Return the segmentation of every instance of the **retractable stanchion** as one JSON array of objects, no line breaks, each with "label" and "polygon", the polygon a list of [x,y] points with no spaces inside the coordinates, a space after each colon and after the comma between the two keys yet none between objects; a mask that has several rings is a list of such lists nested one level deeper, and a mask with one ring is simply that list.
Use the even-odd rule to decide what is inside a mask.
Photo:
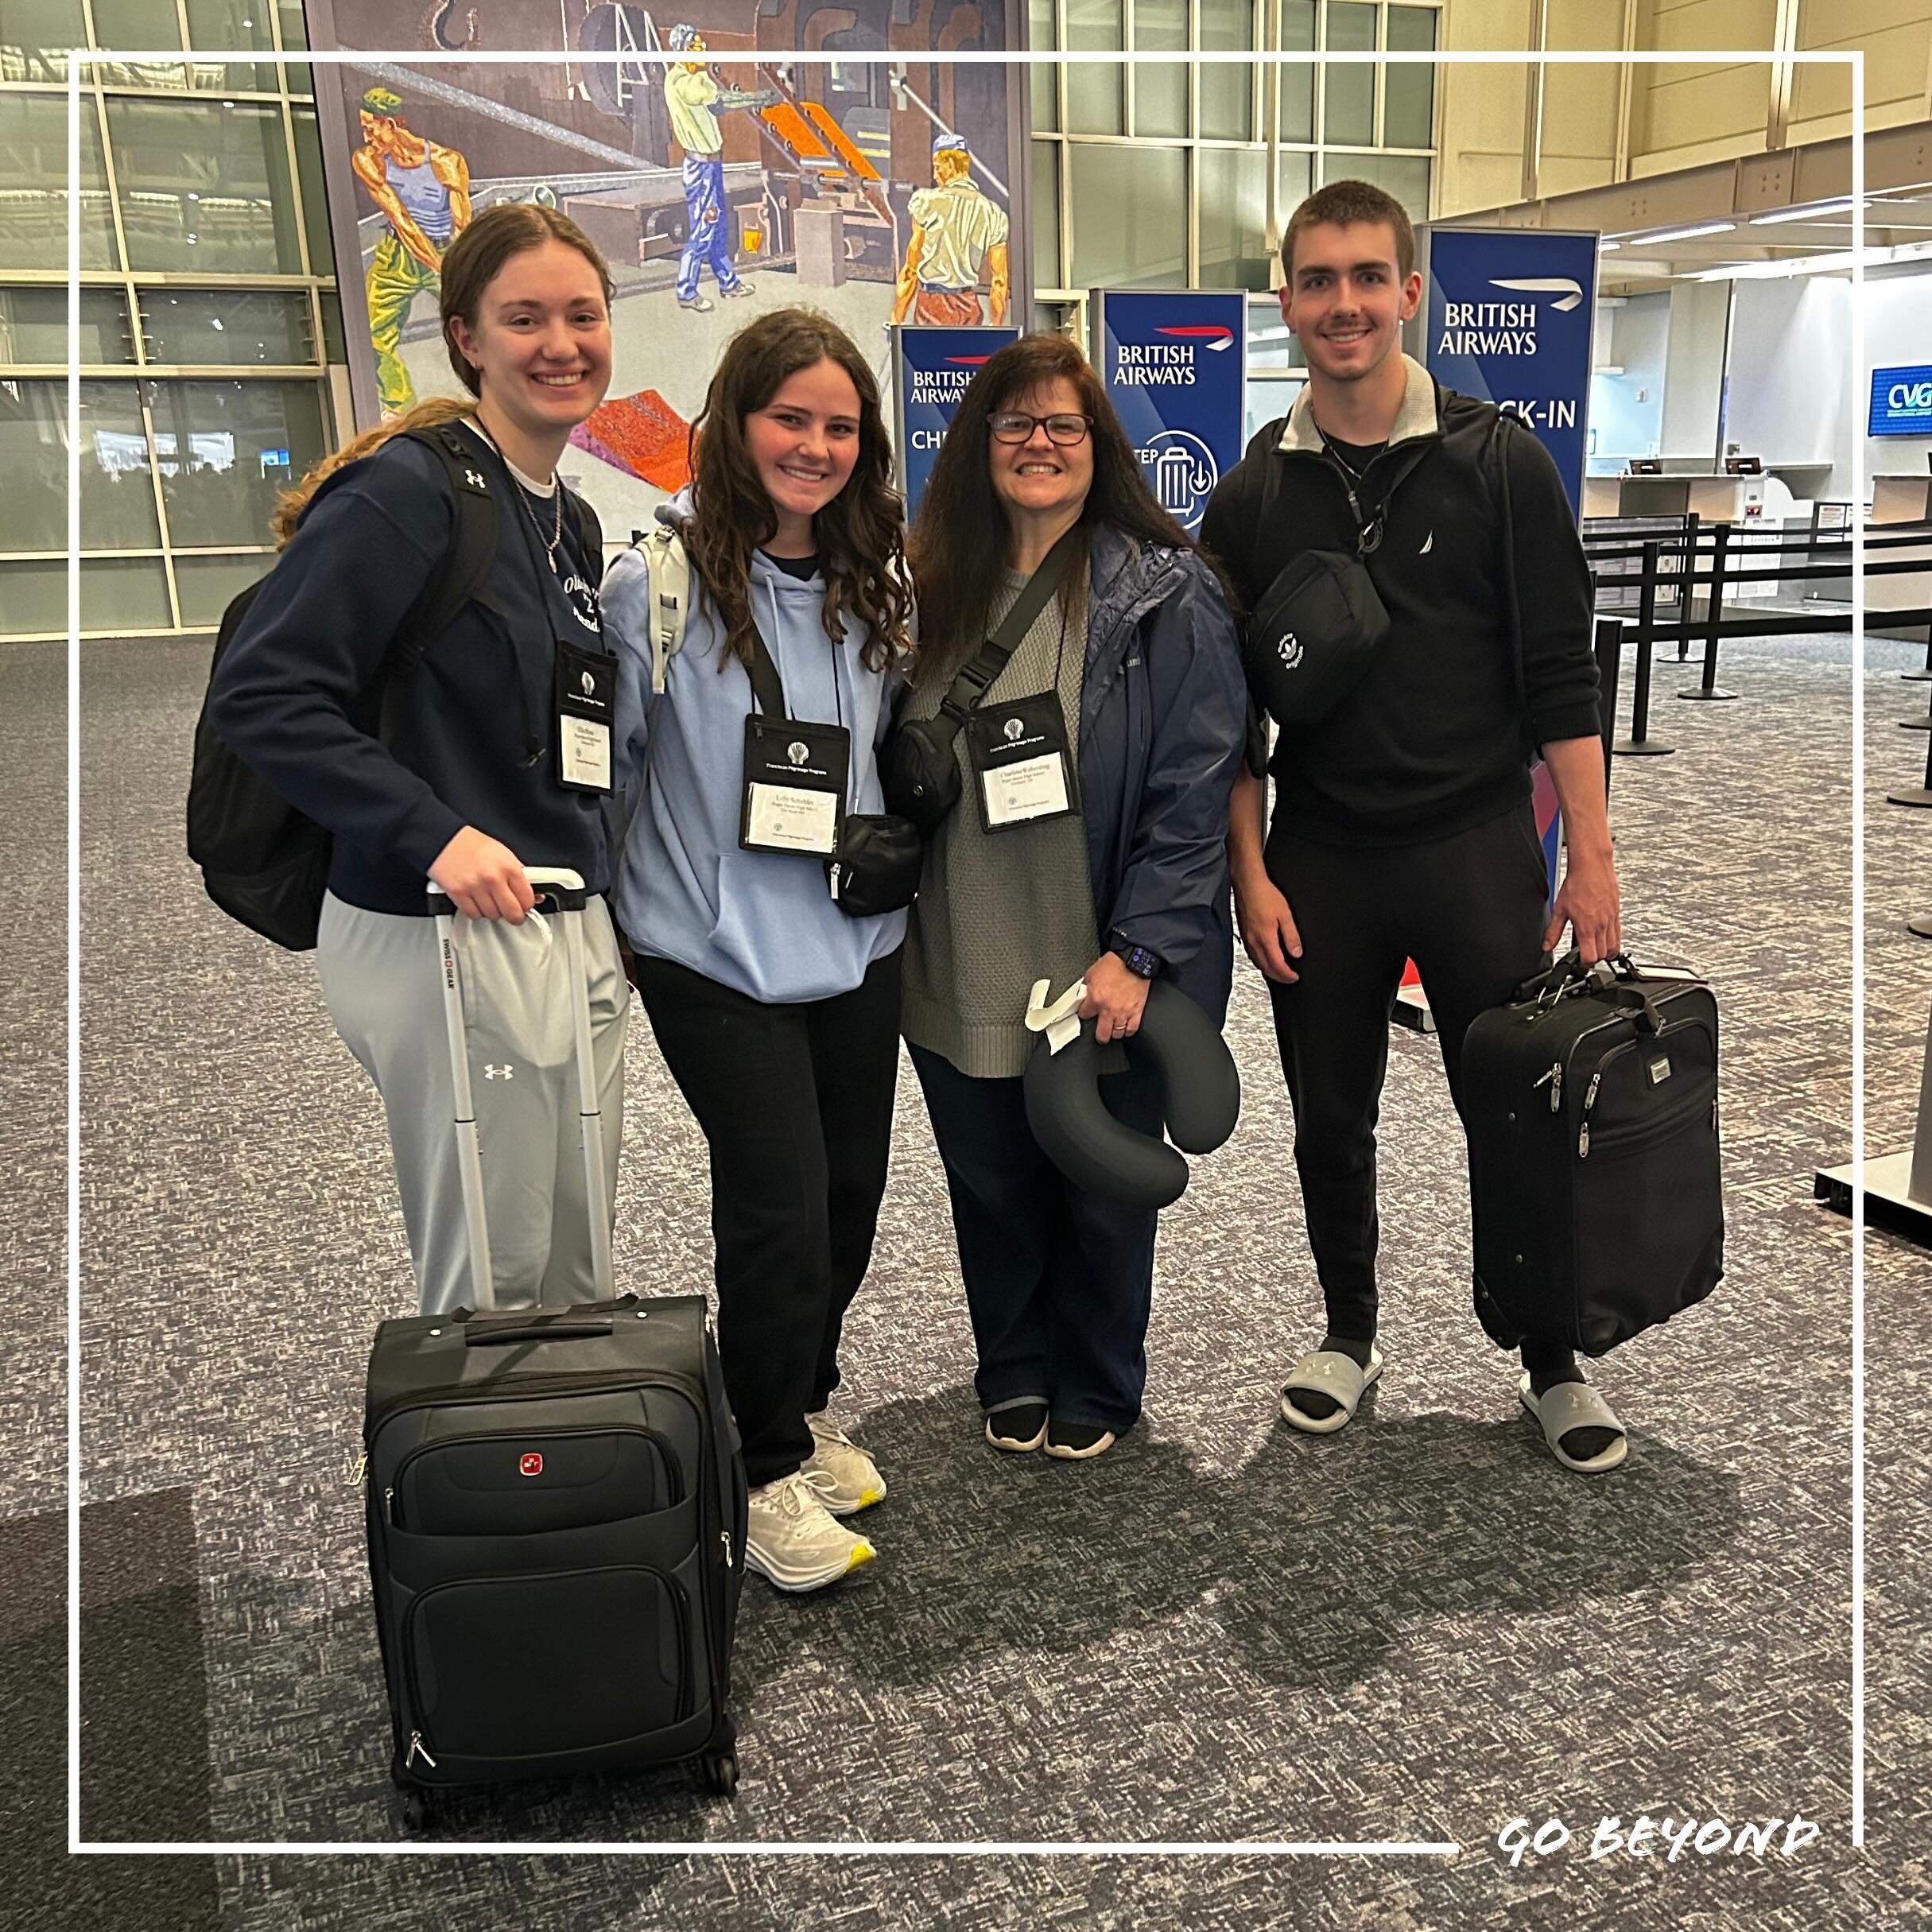
[{"label": "retractable stanchion", "polygon": [[[1675,601],[1679,623],[1688,623],[1690,615],[1691,579],[1694,571],[1701,520],[1700,513],[1689,510],[1685,513],[1682,533],[1679,580]],[[1688,633],[1678,638],[1677,657],[1679,663],[1687,660],[1689,650]]]},{"label": "retractable stanchion", "polygon": [[1674,748],[1648,737],[1648,727],[1659,547],[1655,540],[1645,541],[1642,547],[1643,565],[1636,630],[1636,658],[1630,737],[1612,744],[1612,752],[1621,756],[1670,755]]},{"label": "retractable stanchion", "polygon": [[[1922,1241],[1932,1241],[1932,1026],[1929,1026],[1926,1056],[1913,1146],[1902,1152],[1866,1161],[1863,1181],[1871,1218],[1898,1227]],[[1851,1211],[1853,1170],[1848,1166],[1818,1172],[1814,1177],[1814,1197],[1841,1213]]]},{"label": "retractable stanchion", "polygon": [[1932,938],[1932,911],[1907,921],[1908,929],[1916,935],[1923,937]]},{"label": "retractable stanchion", "polygon": [[1932,627],[1929,627],[1926,651],[1926,662],[1923,668],[1901,673],[1903,681],[1932,681]]},{"label": "retractable stanchion", "polygon": [[1899,728],[1911,731],[1932,731],[1932,700],[1929,700],[1927,714],[1925,717],[1911,719],[1899,721]]},{"label": "retractable stanchion", "polygon": [[1925,808],[1932,807],[1932,739],[1929,739],[1924,783],[1918,789],[1887,793],[1888,802],[1906,806]]},{"label": "retractable stanchion", "polygon": [[1721,521],[1714,526],[1711,580],[1709,585],[1701,678],[1698,687],[1678,691],[1679,699],[1707,701],[1722,701],[1736,699],[1737,693],[1717,687],[1716,669],[1723,607],[1724,572],[1732,526]]},{"label": "retractable stanchion", "polygon": [[1604,753],[1606,797],[1609,791],[1616,708],[1618,701],[1624,635],[1628,621],[1620,617],[1600,615],[1594,619],[1593,650],[1599,674],[1599,698]]}]

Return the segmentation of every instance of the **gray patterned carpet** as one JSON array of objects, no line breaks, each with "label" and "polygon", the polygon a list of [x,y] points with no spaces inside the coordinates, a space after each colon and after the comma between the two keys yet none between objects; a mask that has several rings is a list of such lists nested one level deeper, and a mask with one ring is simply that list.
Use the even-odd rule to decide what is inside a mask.
[{"label": "gray patterned carpet", "polygon": [[[1465,1208],[1457,1139],[1432,1042],[1399,1036],[1383,1111],[1384,1344],[1390,1366],[1360,1422],[1328,1441],[1294,1437],[1272,1419],[1278,1375],[1316,1331],[1286,1116],[1259,982],[1243,968],[1231,1031],[1247,1085],[1243,1123],[1164,1221],[1146,1424],[1090,1467],[998,1459],[976,1443],[970,1349],[941,1177],[907,1077],[875,1270],[855,1312],[847,1367],[850,1410],[894,1485],[868,1525],[883,1558],[862,1578],[816,1600],[779,1600],[755,1584],[740,1627],[743,1784],[728,1807],[679,1775],[531,1788],[454,1802],[449,1834],[470,1842],[1448,1841],[1454,1857],[64,1856],[64,667],[57,650],[0,652],[18,901],[4,981],[0,1244],[10,1274],[28,1284],[0,1344],[0,1385],[17,1448],[0,1469],[0,1708],[10,1867],[0,1923],[216,1927],[1753,1928],[1932,1923],[1926,1483],[1932,1267],[1925,1250],[1874,1233],[1868,1240],[1868,1846],[1849,1849],[1851,1240],[1811,1197],[1813,1170],[1847,1156],[1849,1047],[1850,679],[1842,639],[1738,646],[1724,666],[1743,702],[1671,703],[1662,665],[1655,729],[1677,756],[1618,765],[1613,797],[1632,950],[1701,965],[1724,1002],[1731,1276],[1705,1306],[1600,1367],[1633,1435],[1628,1464],[1586,1482],[1558,1468],[1515,1414],[1511,1374],[1468,1312]],[[83,731],[83,1807],[88,1831],[118,1840],[392,1844],[384,1715],[357,1496],[343,1480],[359,1424],[366,1342],[374,1321],[411,1305],[379,1108],[326,1024],[308,961],[273,954],[204,901],[179,849],[188,736],[204,645],[90,646]],[[1902,929],[1932,906],[1932,816],[1884,806],[1884,791],[1916,781],[1924,740],[1889,721],[1922,708],[1921,650],[1871,645],[1868,863],[1868,1117],[1875,1150],[1909,1137],[1931,998],[1932,947]],[[617,1248],[627,1285],[681,1290],[708,1277],[701,1146],[641,1026],[635,1034]],[[1788,1858],[1603,1856],[1588,1845],[1598,1818],[1814,1819],[1818,1843]],[[1568,1820],[1568,1849],[1511,1867],[1496,1834],[1512,1818]]]}]

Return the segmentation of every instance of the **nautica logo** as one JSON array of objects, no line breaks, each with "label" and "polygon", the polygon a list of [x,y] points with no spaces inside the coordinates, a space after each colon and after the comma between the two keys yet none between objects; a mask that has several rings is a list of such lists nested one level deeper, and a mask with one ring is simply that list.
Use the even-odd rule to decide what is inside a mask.
[{"label": "nautica logo", "polygon": [[1493,279],[1489,285],[1511,291],[1533,294],[1548,294],[1556,297],[1550,305],[1555,311],[1564,313],[1578,306],[1584,298],[1581,285],[1571,278],[1556,277]]}]

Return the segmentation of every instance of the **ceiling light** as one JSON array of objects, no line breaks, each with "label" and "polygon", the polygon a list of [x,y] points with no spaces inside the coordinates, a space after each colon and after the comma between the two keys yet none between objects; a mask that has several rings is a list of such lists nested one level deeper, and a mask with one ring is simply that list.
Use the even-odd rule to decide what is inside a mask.
[{"label": "ceiling light", "polygon": [[1639,240],[1646,245],[1693,239],[1733,231],[1737,225],[1734,221],[1721,220],[1692,226],[1655,231],[1631,231],[1629,239]]},{"label": "ceiling light", "polygon": [[1804,207],[1785,208],[1751,217],[1751,226],[1762,226],[1817,219],[1831,215],[1849,212],[1856,204],[1849,198]]}]

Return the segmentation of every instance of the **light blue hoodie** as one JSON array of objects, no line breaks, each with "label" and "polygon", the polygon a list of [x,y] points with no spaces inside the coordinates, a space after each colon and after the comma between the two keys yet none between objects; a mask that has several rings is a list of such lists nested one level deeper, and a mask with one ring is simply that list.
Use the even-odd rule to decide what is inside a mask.
[{"label": "light blue hoodie", "polygon": [[[661,695],[653,697],[650,588],[643,553],[632,549],[612,563],[600,590],[604,634],[619,657],[613,781],[630,813],[614,890],[617,918],[638,952],[673,961],[764,1003],[818,1000],[855,990],[871,964],[902,944],[906,913],[849,918],[832,899],[820,859],[739,849],[745,719],[754,708],[748,673],[733,659],[720,660],[724,631],[715,604],[692,575],[692,610]],[[824,579],[793,580],[755,550],[750,570],[753,617],[779,672],[790,715],[803,720],[845,724],[852,735],[848,812],[883,812],[875,749],[887,722],[897,674],[867,670],[859,657],[866,638],[854,625],[838,646],[826,636],[822,619]],[[681,528],[692,514],[689,491],[658,510],[658,520]]]}]

